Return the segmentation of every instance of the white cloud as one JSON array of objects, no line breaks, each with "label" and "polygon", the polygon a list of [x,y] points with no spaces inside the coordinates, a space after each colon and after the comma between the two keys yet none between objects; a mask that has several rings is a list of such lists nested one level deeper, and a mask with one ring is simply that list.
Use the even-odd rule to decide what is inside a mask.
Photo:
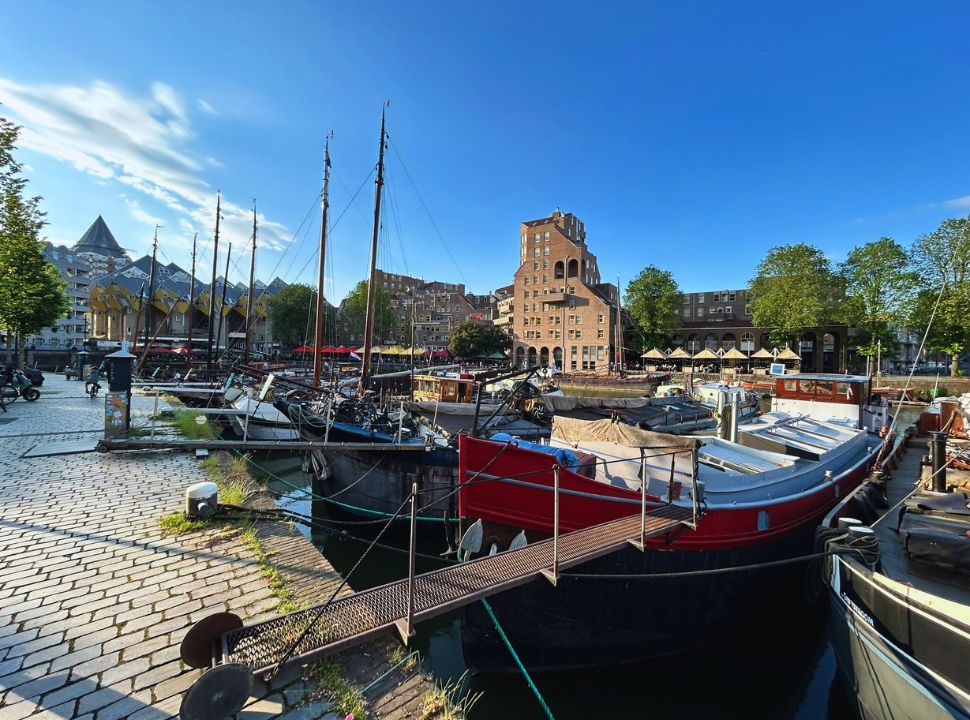
[{"label": "white cloud", "polygon": [[124,201],[132,217],[137,221],[148,225],[154,228],[157,225],[164,225],[162,219],[151,214],[142,209],[137,200],[124,197]]},{"label": "white cloud", "polygon": [[[101,80],[87,86],[24,84],[0,77],[0,98],[6,114],[24,126],[19,139],[23,147],[56,158],[101,181],[112,181],[133,189],[176,215],[174,225],[184,233],[199,232],[200,241],[209,239],[214,225],[216,194],[201,174],[208,167],[219,167],[219,160],[204,156],[189,146],[195,137],[182,99],[174,88],[158,81],[152,84],[149,96],[139,97]],[[239,241],[251,236],[251,211],[223,197],[223,234]],[[260,216],[260,246],[280,251],[292,238],[285,226]],[[153,224],[159,219],[136,203],[136,207],[128,209],[137,220]],[[191,247],[191,239],[178,238],[172,244]],[[199,108],[212,107],[200,100]],[[205,157],[204,163],[195,159]]]},{"label": "white cloud", "polygon": [[214,107],[205,100],[200,97],[197,101],[197,105],[199,109],[208,114],[214,115],[218,114]]},{"label": "white cloud", "polygon": [[960,209],[970,209],[970,195],[964,196],[948,200],[943,203],[945,207]]}]

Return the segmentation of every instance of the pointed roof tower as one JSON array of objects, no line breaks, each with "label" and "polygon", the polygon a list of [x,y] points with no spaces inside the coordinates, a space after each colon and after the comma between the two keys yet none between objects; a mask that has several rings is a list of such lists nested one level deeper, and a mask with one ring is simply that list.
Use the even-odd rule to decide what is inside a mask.
[{"label": "pointed roof tower", "polygon": [[126,254],[117,242],[100,214],[90,227],[72,249],[76,253],[82,253],[86,252],[108,257],[121,258],[127,258]]}]

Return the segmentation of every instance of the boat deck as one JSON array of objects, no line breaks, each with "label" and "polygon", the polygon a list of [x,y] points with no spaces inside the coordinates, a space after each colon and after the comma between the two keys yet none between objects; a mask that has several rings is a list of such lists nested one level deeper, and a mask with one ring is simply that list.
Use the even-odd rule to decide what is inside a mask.
[{"label": "boat deck", "polygon": [[[931,474],[929,468],[920,466],[921,458],[925,451],[925,442],[919,442],[919,451],[914,448],[904,456],[886,487],[889,516],[881,519],[873,528],[879,540],[882,568],[882,574],[892,579],[944,599],[970,607],[970,579],[924,563],[907,559],[897,530],[898,514],[897,505],[921,482]],[[948,479],[961,476],[970,478],[970,472],[947,468]],[[970,530],[970,518],[968,518],[968,530]]]},{"label": "boat deck", "polygon": [[[289,646],[296,641],[304,630],[311,628],[292,653],[291,661],[304,661],[336,652],[374,637],[407,626],[409,580],[404,579],[361,592],[321,605],[227,632],[221,636],[220,663],[242,663],[258,674],[268,672],[283,658]],[[412,622],[425,620],[502,591],[533,581],[549,572],[553,564],[553,543],[551,539],[414,577]],[[558,568],[562,570],[613,552],[640,538],[642,516],[638,514],[562,535],[558,539]],[[683,527],[692,520],[691,512],[673,505],[648,511],[646,518],[646,537],[661,535]]]}]

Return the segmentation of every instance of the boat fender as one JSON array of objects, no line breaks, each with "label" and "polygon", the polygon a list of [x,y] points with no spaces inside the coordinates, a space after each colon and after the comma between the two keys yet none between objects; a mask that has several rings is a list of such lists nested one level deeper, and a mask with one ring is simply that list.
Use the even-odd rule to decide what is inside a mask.
[{"label": "boat fender", "polygon": [[516,550],[524,548],[528,545],[528,541],[524,530],[520,530],[520,531],[513,539],[509,545],[509,550]]},{"label": "boat fender", "polygon": [[459,547],[463,552],[464,557],[481,551],[483,543],[483,525],[480,519],[469,526],[460,540]]}]

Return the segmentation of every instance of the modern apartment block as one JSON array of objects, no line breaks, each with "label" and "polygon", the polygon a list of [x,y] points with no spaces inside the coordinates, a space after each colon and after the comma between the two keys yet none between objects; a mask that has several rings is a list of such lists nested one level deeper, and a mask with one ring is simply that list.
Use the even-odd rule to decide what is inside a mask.
[{"label": "modern apartment block", "polygon": [[521,222],[519,238],[519,266],[514,277],[513,298],[507,309],[513,340],[513,362],[518,366],[546,364],[568,371],[607,371],[616,360],[618,288],[613,284],[602,283],[596,257],[586,246],[586,232],[583,222],[571,213],[563,213],[558,209],[548,217]]}]

